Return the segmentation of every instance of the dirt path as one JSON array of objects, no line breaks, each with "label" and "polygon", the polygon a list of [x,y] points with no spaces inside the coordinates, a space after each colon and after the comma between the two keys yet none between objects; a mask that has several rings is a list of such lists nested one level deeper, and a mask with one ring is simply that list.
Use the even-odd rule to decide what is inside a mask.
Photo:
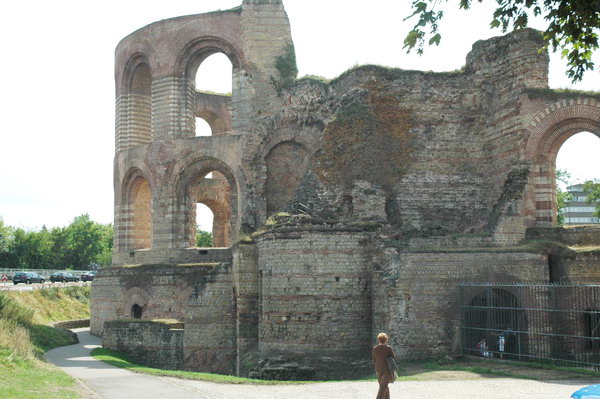
[{"label": "dirt path", "polygon": [[[102,399],[152,399],[156,398],[183,399],[227,399],[231,398],[240,399],[288,398],[297,399],[356,399],[375,398],[377,389],[376,384],[372,382],[345,382],[267,386],[222,384],[162,377],[157,377],[134,373],[99,362],[90,356],[91,349],[100,346],[100,339],[90,335],[88,329],[75,330],[81,339],[79,344],[55,349],[48,352],[46,358],[66,372],[79,379]],[[555,380],[539,381],[503,378],[478,378],[473,373],[436,371],[427,377],[428,381],[400,381],[391,385],[391,398],[430,399],[477,399],[566,399],[576,390],[582,387],[599,381],[577,379],[573,380]]]}]

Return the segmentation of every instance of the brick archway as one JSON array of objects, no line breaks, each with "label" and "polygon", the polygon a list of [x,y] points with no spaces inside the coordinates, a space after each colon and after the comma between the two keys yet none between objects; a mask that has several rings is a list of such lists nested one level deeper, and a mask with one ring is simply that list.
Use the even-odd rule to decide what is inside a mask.
[{"label": "brick archway", "polygon": [[231,215],[230,199],[231,193],[231,188],[226,178],[216,171],[212,173],[212,178],[203,178],[193,189],[193,197],[197,203],[201,203],[207,206],[213,214],[213,226],[212,230],[214,247],[229,247],[231,244],[231,225],[230,221]]},{"label": "brick archway", "polygon": [[547,106],[536,114],[529,123],[526,128],[529,133],[524,155],[531,165],[530,180],[527,195],[527,201],[531,216],[533,217],[532,224],[539,226],[548,226],[556,224],[557,212],[555,174],[556,157],[561,147],[567,139],[580,132],[588,131],[600,137],[600,101],[593,98],[580,97],[556,102]]},{"label": "brick archway", "polygon": [[129,251],[139,249],[152,248],[152,194],[154,190],[150,181],[140,169],[133,167],[124,177],[120,191],[121,202],[117,206],[116,212],[119,216],[115,225],[115,234],[117,235],[116,246],[119,251]]},{"label": "brick archway", "polygon": [[[219,245],[229,246],[231,242],[235,237],[239,222],[238,217],[238,184],[232,170],[223,162],[214,158],[203,157],[189,163],[178,176],[176,185],[178,218],[175,227],[176,232],[175,245],[179,247],[195,246],[196,219],[195,204],[199,202],[205,203],[212,210],[217,222],[221,227],[217,233]],[[211,190],[202,194],[203,180],[209,172],[217,172],[221,175],[218,179],[214,179],[216,183],[223,183],[226,187],[222,190]],[[226,195],[226,199],[221,198]]]}]

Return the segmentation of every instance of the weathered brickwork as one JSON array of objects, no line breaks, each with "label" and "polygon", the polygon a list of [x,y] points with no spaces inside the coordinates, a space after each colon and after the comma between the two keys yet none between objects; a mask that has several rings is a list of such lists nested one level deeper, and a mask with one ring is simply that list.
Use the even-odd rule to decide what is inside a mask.
[{"label": "weathered brickwork", "polygon": [[[370,373],[369,349],[378,331],[389,332],[401,358],[439,356],[458,349],[457,295],[459,282],[597,282],[600,267],[597,251],[600,237],[595,229],[551,229],[556,220],[555,159],[562,142],[584,129],[600,136],[600,104],[597,93],[569,93],[548,89],[548,54],[538,51],[544,44],[540,32],[528,29],[475,43],[462,70],[443,73],[410,71],[372,66],[355,67],[330,82],[309,78],[296,79],[295,57],[289,22],[281,0],[247,0],[234,9],[157,21],[125,37],[116,48],[116,146],[114,163],[115,231],[113,266],[102,270],[93,282],[91,332],[105,337],[105,344],[133,354],[140,362],[165,367],[283,379],[354,377]],[[199,93],[194,86],[199,64],[217,51],[226,55],[232,63],[232,95]],[[195,248],[196,204],[205,203],[214,213],[214,248]],[[202,117],[210,124],[213,136],[196,137],[195,118]],[[174,318],[185,327],[174,331],[149,321]],[[545,297],[521,306],[543,306]]]},{"label": "weathered brickwork", "polygon": [[151,367],[166,369],[179,369],[183,366],[182,362],[183,356],[182,352],[183,344],[183,323],[140,322],[123,320],[119,321],[107,321],[104,326],[103,347],[120,351],[136,362],[142,363]]}]

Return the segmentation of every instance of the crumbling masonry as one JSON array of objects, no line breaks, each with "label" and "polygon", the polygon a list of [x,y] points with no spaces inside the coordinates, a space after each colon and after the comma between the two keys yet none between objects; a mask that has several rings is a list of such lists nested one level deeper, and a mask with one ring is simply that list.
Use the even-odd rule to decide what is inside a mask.
[{"label": "crumbling masonry", "polygon": [[[116,147],[114,163],[115,236],[113,266],[101,271],[92,286],[92,333],[102,335],[105,346],[121,349],[137,360],[150,365],[271,378],[322,378],[358,375],[369,369],[369,349],[379,331],[387,331],[402,358],[430,357],[455,352],[458,344],[457,283],[464,281],[545,282],[588,282],[600,276],[600,257],[597,252],[580,252],[563,259],[540,243],[547,239],[573,244],[599,244],[598,230],[580,229],[564,231],[551,228],[555,221],[554,163],[559,148],[566,139],[582,130],[600,134],[600,102],[596,93],[560,93],[547,87],[548,60],[539,31],[525,30],[475,43],[462,70],[443,73],[409,71],[372,66],[355,67],[329,83],[310,78],[296,79],[295,58],[289,23],[281,0],[246,0],[236,9],[164,20],[149,25],[122,39],[116,50]],[[233,64],[233,91],[231,97],[195,91],[195,72],[208,55],[223,52]],[[195,205],[201,201],[214,211],[215,248],[195,248]],[[195,117],[202,117],[212,126],[213,136],[195,137]]]}]

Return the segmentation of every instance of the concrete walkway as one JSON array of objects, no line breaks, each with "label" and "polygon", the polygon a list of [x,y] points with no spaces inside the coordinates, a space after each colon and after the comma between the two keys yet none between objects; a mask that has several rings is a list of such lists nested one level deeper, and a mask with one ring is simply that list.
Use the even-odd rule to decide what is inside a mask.
[{"label": "concrete walkway", "polygon": [[[377,389],[376,384],[372,382],[350,382],[268,386],[221,384],[164,377],[157,377],[134,373],[99,362],[90,356],[90,351],[94,348],[100,346],[100,339],[89,334],[89,329],[76,329],[81,343],[51,350],[46,355],[47,360],[81,381],[102,399],[153,399],[158,398],[185,399],[265,399],[291,398],[300,399],[356,399],[375,398]],[[575,390],[598,381],[539,381],[499,378],[452,381],[418,381],[398,382],[391,385],[391,398],[428,399],[432,398],[441,399],[568,399]]]}]

